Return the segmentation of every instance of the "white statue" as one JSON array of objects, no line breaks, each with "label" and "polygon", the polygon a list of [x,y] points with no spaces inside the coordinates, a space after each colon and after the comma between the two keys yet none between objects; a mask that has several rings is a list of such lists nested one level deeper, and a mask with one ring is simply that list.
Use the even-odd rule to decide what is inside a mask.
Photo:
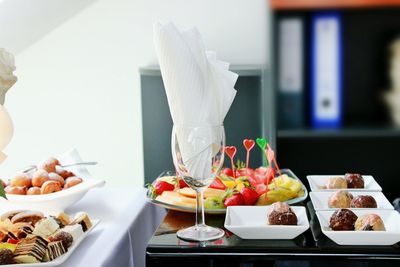
[{"label": "white statue", "polygon": [[5,95],[8,90],[14,85],[18,78],[12,73],[15,71],[14,59],[13,55],[4,50],[5,49],[0,48],[0,164],[7,156],[1,151],[10,143],[13,133],[13,126],[11,118],[3,105],[5,100]]},{"label": "white statue", "polygon": [[392,120],[396,127],[400,127],[400,37],[393,41],[390,47],[391,56],[390,61],[390,67],[389,76],[391,83],[391,90],[385,93],[384,98],[389,108]]}]

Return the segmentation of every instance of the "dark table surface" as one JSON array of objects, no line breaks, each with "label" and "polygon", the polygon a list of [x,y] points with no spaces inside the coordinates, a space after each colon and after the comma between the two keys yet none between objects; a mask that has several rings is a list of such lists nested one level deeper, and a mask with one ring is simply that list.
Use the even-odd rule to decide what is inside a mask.
[{"label": "dark table surface", "polygon": [[[174,264],[174,266],[256,266],[260,265],[265,266],[271,265],[280,266],[319,266],[322,262],[324,266],[338,266],[369,266],[373,265],[380,266],[385,262],[385,266],[400,266],[400,245],[396,244],[392,246],[344,246],[338,245],[325,236],[322,232],[311,202],[307,203],[308,216],[310,220],[310,229],[293,240],[243,240],[225,229],[225,237],[216,241],[199,243],[180,240],[176,235],[177,230],[194,225],[195,214],[170,211],[149,242],[146,251],[146,266],[153,266],[161,264]],[[212,226],[223,228],[225,215],[206,215],[206,223]]]}]

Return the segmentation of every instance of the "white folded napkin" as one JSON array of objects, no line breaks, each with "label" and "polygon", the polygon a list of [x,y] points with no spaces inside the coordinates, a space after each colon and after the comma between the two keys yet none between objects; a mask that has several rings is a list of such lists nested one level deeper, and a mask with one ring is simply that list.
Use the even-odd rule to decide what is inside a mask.
[{"label": "white folded napkin", "polygon": [[[195,27],[185,31],[180,31],[173,23],[161,24],[157,22],[154,26],[154,41],[171,114],[174,124],[181,126],[214,126],[221,125],[234,99],[236,92],[234,88],[238,75],[229,70],[229,63],[218,60],[215,51],[206,51],[200,34]],[[208,131],[204,129],[195,133],[182,131],[177,133],[183,162],[189,166],[189,172],[192,177],[198,177],[209,178],[211,171],[210,159],[220,148],[218,141],[220,133],[215,131]],[[191,144],[185,145],[185,140],[189,140],[189,135],[196,135],[195,139],[199,140],[196,145]]]}]

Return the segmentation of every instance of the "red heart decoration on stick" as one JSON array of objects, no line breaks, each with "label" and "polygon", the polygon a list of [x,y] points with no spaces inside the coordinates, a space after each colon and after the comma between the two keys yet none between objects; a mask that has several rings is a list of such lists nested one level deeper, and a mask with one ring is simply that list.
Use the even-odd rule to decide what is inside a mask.
[{"label": "red heart decoration on stick", "polygon": [[237,151],[236,147],[234,146],[226,146],[225,149],[225,153],[232,159],[235,155]]},{"label": "red heart decoration on stick", "polygon": [[243,142],[243,144],[246,149],[246,150],[250,150],[254,147],[255,143],[256,142],[252,139],[244,139]]},{"label": "red heart decoration on stick", "polygon": [[236,147],[234,146],[226,146],[225,148],[225,152],[229,157],[231,161],[232,172],[233,174],[233,178],[236,178],[236,175],[234,167],[234,163],[233,159],[237,151]]}]

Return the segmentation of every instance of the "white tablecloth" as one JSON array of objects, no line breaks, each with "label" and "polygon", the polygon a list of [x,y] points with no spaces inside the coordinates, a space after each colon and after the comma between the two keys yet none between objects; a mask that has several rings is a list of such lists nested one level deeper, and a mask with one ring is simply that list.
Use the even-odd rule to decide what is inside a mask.
[{"label": "white tablecloth", "polygon": [[136,267],[145,266],[145,249],[149,240],[165,215],[165,210],[146,201],[144,188],[134,187],[106,187],[93,189],[86,194],[84,198],[66,211],[72,214],[79,211],[86,211],[94,219],[101,219],[99,223],[62,266],[84,267],[111,266],[134,266]]}]

